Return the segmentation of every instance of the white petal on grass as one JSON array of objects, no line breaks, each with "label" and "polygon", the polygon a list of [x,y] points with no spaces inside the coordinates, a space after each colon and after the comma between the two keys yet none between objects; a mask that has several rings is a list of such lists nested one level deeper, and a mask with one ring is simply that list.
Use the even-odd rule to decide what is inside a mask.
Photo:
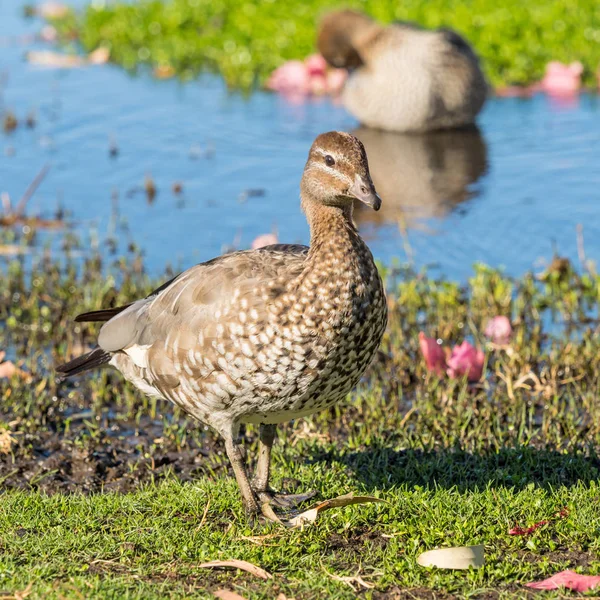
[{"label": "white petal on grass", "polygon": [[423,553],[417,557],[417,563],[422,566],[427,567],[436,567],[444,569],[467,569],[471,567],[478,568],[484,565],[484,545],[474,546],[456,547],[436,549],[429,551]]},{"label": "white petal on grass", "polygon": [[292,528],[315,523],[320,512],[333,508],[343,507],[356,504],[377,503],[387,502],[385,500],[372,496],[355,496],[351,493],[327,500],[318,504],[314,507],[298,515],[287,522]]}]

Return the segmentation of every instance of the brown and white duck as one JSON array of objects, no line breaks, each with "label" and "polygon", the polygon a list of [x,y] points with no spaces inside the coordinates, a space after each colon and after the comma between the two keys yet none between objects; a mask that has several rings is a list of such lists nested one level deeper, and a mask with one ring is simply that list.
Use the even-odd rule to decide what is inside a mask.
[{"label": "brown and white duck", "polygon": [[[77,321],[106,321],[99,332],[98,348],[56,369],[64,378],[101,365],[112,365],[139,389],[149,395],[169,400],[222,435],[247,511],[273,517],[269,502],[285,507],[300,498],[286,498],[269,490],[270,455],[277,423],[308,415],[344,400],[372,361],[386,327],[387,309],[383,285],[369,249],[359,235],[352,219],[354,198],[378,211],[381,201],[373,186],[363,144],[348,133],[332,132],[319,135],[311,147],[301,182],[301,203],[311,229],[311,246],[279,244],[225,255],[190,268],[143,299],[124,306],[79,315]],[[237,438],[240,423],[259,423],[261,442],[255,476],[251,483]]]},{"label": "brown and white duck", "polygon": [[421,131],[458,127],[473,123],[485,102],[488,88],[477,57],[471,47],[460,35],[450,30],[423,30],[412,24],[400,23],[383,26],[362,13],[343,9],[326,15],[320,25],[317,44],[322,55],[332,66],[351,70],[342,94],[345,107],[365,126],[398,132]]}]

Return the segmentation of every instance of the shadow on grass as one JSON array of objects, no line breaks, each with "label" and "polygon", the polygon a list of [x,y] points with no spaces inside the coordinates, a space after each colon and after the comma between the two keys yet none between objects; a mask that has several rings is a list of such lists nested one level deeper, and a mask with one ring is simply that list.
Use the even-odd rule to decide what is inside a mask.
[{"label": "shadow on grass", "polygon": [[382,444],[373,443],[368,449],[352,452],[332,452],[313,456],[313,462],[325,461],[341,463],[351,470],[356,478],[364,483],[368,490],[383,489],[400,485],[430,487],[435,486],[447,488],[454,487],[460,491],[479,489],[492,485],[522,489],[532,484],[539,487],[573,486],[579,482],[587,482],[600,479],[600,459],[593,448],[585,452],[581,451],[568,453],[524,446],[483,452],[479,454],[467,452],[459,449],[443,449],[430,451],[414,450],[393,450]]}]

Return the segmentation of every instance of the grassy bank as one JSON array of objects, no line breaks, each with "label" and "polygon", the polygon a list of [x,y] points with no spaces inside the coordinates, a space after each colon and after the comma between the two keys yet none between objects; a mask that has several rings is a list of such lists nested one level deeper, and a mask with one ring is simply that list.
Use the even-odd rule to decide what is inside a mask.
[{"label": "grassy bank", "polygon": [[582,0],[576,3],[564,0],[533,4],[515,0],[499,3],[488,0],[473,0],[466,2],[439,0],[409,0],[402,2],[387,0],[351,0],[347,2],[314,0],[288,2],[223,0],[217,3],[210,0],[144,0],[134,3],[118,2],[94,3],[81,13],[74,13],[59,22],[59,28],[67,38],[77,37],[85,49],[90,51],[101,45],[111,48],[111,60],[130,70],[144,64],[159,68],[164,73],[174,72],[188,79],[203,71],[220,72],[230,87],[246,89],[262,84],[271,72],[285,60],[303,58],[314,52],[316,22],[323,12],[334,7],[351,6],[362,10],[382,21],[405,20],[414,21],[426,27],[448,26],[465,35],[472,43],[483,60],[486,73],[494,85],[525,84],[540,79],[549,60],[582,61],[586,69],[585,78],[591,84],[600,61],[600,15],[594,0]]},{"label": "grassy bank", "polygon": [[[403,269],[385,269],[390,294],[390,324],[382,349],[367,377],[346,404],[282,428],[274,459],[274,486],[291,490],[317,489],[319,500],[351,491],[379,496],[389,503],[333,510],[322,515],[316,525],[302,530],[251,527],[247,522],[219,440],[168,405],[143,398],[110,370],[58,386],[51,371],[56,363],[84,350],[93,340],[94,326],[72,324],[72,317],[81,310],[124,302],[143,294],[158,283],[144,274],[142,261],[132,255],[109,266],[96,257],[82,265],[66,258],[26,258],[5,263],[0,283],[0,348],[5,348],[25,373],[0,382],[0,590],[12,594],[29,589],[31,598],[208,598],[219,587],[234,590],[248,598],[354,598],[359,590],[368,598],[508,597],[525,597],[524,584],[570,567],[589,574],[600,574],[600,405],[599,278],[559,262],[541,279],[528,275],[515,280],[485,266],[477,266],[467,285],[437,280]],[[418,349],[418,332],[422,330],[448,344],[468,339],[486,349],[486,374],[476,385],[428,374]],[[433,547],[484,543],[487,563],[482,570],[462,572],[428,570],[416,565],[416,555]],[[197,565],[210,559],[244,559],[267,569],[274,577],[266,582],[242,572],[203,570]],[[511,316],[515,333],[509,346],[492,347],[481,334],[488,318],[502,313]],[[508,535],[515,524],[525,527],[544,519],[552,521],[526,536]],[[256,429],[244,432],[251,457],[256,449]],[[370,588],[350,578],[360,575]],[[566,506],[564,518],[552,517]]]}]

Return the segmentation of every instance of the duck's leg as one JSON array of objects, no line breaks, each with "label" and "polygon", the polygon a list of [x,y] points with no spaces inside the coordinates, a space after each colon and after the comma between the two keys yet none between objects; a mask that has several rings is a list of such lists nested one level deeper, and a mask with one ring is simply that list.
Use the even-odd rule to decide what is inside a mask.
[{"label": "duck's leg", "polygon": [[301,503],[313,497],[317,493],[314,491],[302,494],[289,494],[275,493],[269,488],[270,466],[271,452],[274,441],[276,437],[276,425],[272,424],[260,426],[260,439],[258,459],[255,474],[251,485],[262,503],[270,503],[281,508],[288,509],[294,508]]},{"label": "duck's leg", "polygon": [[252,482],[254,490],[258,493],[268,491],[268,487],[270,474],[270,469],[271,451],[276,435],[276,425],[272,424],[267,425],[263,424],[260,427],[260,438],[258,458],[254,477]]},{"label": "duck's leg", "polygon": [[256,496],[250,484],[244,462],[242,449],[235,439],[232,432],[223,436],[225,441],[226,452],[233,468],[236,479],[241,493],[244,506],[247,513],[256,514],[260,512]]}]

